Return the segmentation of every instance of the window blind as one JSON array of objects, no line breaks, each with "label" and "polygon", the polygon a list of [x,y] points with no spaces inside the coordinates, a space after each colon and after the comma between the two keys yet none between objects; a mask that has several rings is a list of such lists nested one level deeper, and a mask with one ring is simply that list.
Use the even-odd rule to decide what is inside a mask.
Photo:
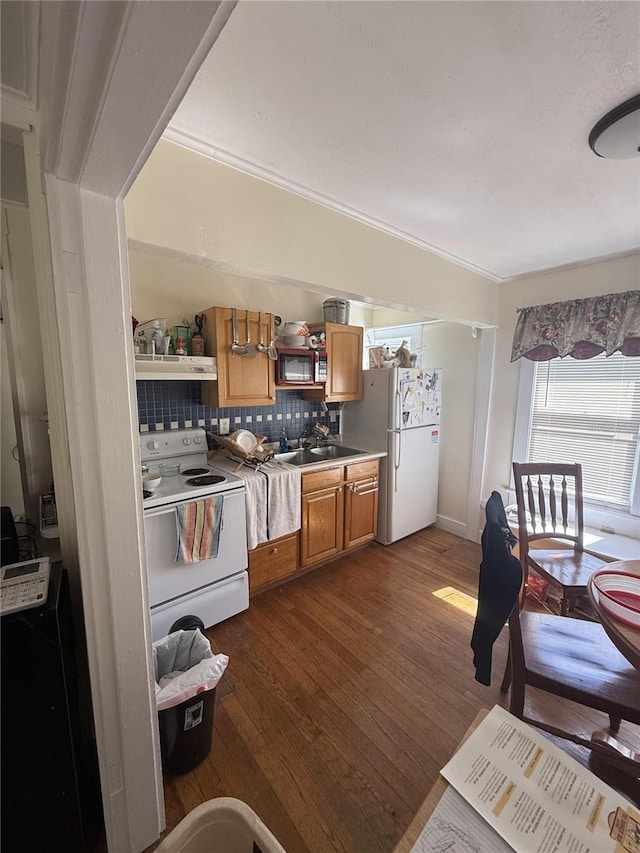
[{"label": "window blind", "polygon": [[584,499],[605,503],[629,511],[637,458],[637,444],[640,427],[640,358],[629,358],[616,353],[608,357],[603,354],[587,360],[567,358],[536,363],[529,449],[528,456],[530,462],[582,463]]}]

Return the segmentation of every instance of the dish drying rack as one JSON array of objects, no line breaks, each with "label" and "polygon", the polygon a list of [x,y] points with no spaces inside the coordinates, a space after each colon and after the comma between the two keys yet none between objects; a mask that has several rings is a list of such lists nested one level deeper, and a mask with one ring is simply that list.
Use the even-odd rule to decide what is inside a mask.
[{"label": "dish drying rack", "polygon": [[262,447],[267,438],[267,435],[256,436],[256,444],[248,450],[241,447],[235,440],[212,433],[206,433],[220,446],[209,452],[208,458],[212,459],[222,451],[228,451],[238,462],[238,466],[233,470],[237,471],[244,465],[255,469],[261,464],[268,461],[273,458],[274,453],[271,449]]}]

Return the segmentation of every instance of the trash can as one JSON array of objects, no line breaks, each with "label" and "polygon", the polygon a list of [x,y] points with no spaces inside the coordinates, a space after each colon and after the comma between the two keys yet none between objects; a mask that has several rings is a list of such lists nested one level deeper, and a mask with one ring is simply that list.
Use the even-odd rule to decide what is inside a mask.
[{"label": "trash can", "polygon": [[197,766],[209,753],[212,745],[215,698],[215,689],[228,663],[228,657],[222,654],[214,655],[208,640],[199,629],[177,630],[153,643],[153,652],[156,689],[156,706],[158,713],[161,753],[165,769],[172,774],[185,773]]}]

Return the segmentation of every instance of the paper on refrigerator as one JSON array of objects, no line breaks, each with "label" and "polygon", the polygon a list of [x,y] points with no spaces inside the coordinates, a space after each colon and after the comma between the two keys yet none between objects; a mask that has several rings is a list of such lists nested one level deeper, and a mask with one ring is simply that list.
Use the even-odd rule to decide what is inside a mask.
[{"label": "paper on refrigerator", "polygon": [[496,705],[441,772],[468,802],[505,840],[514,850],[527,853],[640,853],[640,814],[629,802],[536,730]]},{"label": "paper on refrigerator", "polygon": [[441,395],[440,369],[431,370],[408,368],[399,370],[398,377],[398,389],[401,411],[402,428],[406,429],[440,423]]}]

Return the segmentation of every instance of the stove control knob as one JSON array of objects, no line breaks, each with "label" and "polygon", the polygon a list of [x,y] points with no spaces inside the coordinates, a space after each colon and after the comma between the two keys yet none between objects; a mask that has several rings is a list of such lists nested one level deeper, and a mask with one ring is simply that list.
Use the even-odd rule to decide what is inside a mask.
[{"label": "stove control knob", "polygon": [[187,446],[191,444],[192,442],[191,438],[187,437],[184,437],[183,440],[183,444]]},{"label": "stove control knob", "polygon": [[152,451],[157,451],[159,448],[159,442],[156,440],[152,440],[148,442],[147,443],[147,448]]},{"label": "stove control knob", "polygon": [[200,444],[204,441],[203,440],[202,436],[198,436],[200,435],[196,436],[195,436],[193,440],[195,444]]}]

